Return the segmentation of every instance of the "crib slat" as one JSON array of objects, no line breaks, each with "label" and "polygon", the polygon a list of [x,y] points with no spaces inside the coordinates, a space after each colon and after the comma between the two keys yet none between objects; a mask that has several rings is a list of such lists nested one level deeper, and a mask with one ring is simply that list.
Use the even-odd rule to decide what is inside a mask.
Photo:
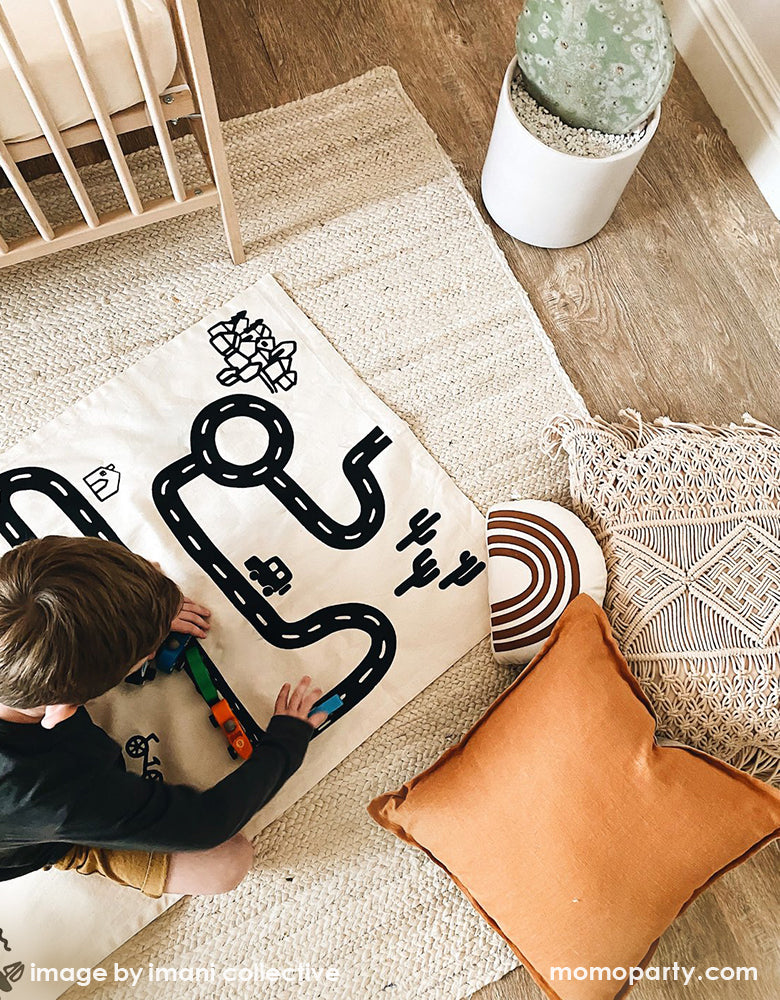
[{"label": "crib slat", "polygon": [[99,224],[98,217],[74,164],[63,142],[55,121],[45,100],[32,82],[27,62],[12,31],[4,11],[0,5],[0,44],[19,84],[51,149],[86,222],[92,229]]},{"label": "crib slat", "polygon": [[53,230],[39,204],[10,154],[5,144],[0,139],[0,166],[42,238],[47,241],[51,241],[54,236]]},{"label": "crib slat", "polygon": [[191,119],[190,124],[209,168],[220,196],[220,207],[223,224],[232,259],[236,265],[246,260],[220,126],[219,116],[202,25],[197,0],[174,0],[181,30],[180,44],[184,47],[192,81],[197,94],[201,120]]},{"label": "crib slat", "polygon": [[156,92],[148,60],[141,35],[135,10],[130,0],[116,0],[117,6],[139,80],[142,88],[148,113],[152,123],[173,195],[177,202],[186,201],[186,194],[165,118],[161,110],[159,96]]},{"label": "crib slat", "polygon": [[93,77],[89,67],[85,48],[68,0],[49,0],[55,15],[73,63],[106,147],[128,204],[133,214],[141,214],[143,207],[118,139],[117,134],[97,82]]}]

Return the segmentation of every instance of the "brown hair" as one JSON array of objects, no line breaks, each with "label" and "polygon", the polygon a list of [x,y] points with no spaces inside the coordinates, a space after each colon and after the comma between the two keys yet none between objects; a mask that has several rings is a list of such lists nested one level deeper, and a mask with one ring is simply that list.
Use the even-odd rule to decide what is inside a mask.
[{"label": "brown hair", "polygon": [[99,539],[50,536],[25,542],[0,557],[0,703],[21,709],[60,704],[82,704],[118,684],[134,664],[160,646],[181,604],[179,587],[150,562],[116,543]]}]

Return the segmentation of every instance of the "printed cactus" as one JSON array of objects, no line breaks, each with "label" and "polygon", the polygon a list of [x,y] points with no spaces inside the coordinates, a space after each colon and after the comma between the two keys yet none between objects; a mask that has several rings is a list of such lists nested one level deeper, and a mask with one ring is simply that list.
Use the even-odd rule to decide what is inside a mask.
[{"label": "printed cactus", "polygon": [[669,86],[674,68],[675,56],[669,23],[660,0],[526,0],[517,22],[516,42],[518,62],[527,90],[536,101],[571,126],[589,128],[615,134],[624,134],[638,128],[653,112]]}]

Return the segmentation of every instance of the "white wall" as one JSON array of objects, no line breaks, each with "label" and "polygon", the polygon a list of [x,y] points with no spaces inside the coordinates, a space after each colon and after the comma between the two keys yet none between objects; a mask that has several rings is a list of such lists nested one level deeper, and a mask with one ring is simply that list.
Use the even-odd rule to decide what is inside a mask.
[{"label": "white wall", "polygon": [[780,219],[780,10],[777,0],[664,0],[676,46],[723,125],[776,216]]},{"label": "white wall", "polygon": [[780,81],[780,7],[777,0],[740,0],[735,5],[739,19],[748,35],[767,64],[776,79]]}]

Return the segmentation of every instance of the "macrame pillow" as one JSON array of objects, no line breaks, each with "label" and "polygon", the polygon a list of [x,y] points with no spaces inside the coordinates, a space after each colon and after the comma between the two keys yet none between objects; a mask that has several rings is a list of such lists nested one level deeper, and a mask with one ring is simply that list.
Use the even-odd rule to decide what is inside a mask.
[{"label": "macrame pillow", "polygon": [[637,412],[624,409],[622,424],[564,416],[556,417],[543,433],[543,448],[550,454],[567,451],[574,510],[595,533],[607,561],[608,583],[604,606],[622,651],[658,714],[659,732],[716,755],[738,767],[771,781],[780,777],[780,432],[745,415],[745,426],[711,427],[674,423],[663,417],[648,425]]}]

